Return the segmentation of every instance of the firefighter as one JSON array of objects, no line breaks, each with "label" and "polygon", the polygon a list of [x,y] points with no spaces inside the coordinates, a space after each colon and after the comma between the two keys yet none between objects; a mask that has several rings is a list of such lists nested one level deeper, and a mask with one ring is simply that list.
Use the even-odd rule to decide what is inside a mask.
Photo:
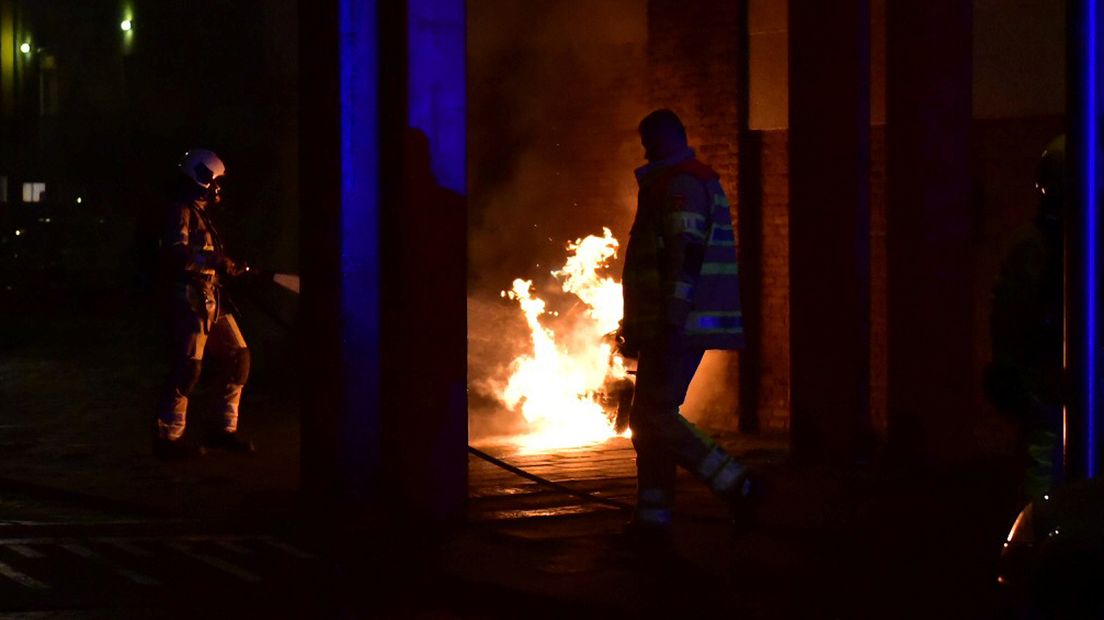
[{"label": "firefighter", "polygon": [[622,353],[638,359],[636,390],[630,414],[631,437],[637,453],[638,503],[629,533],[664,542],[669,536],[677,464],[685,468],[733,507],[745,505],[752,487],[748,470],[678,412],[705,349],[737,350],[743,347],[744,339],[738,288],[736,246],[729,205],[716,172],[696,159],[688,144],[685,128],[675,112],[663,109],[650,113],[638,126],[648,164],[635,171],[639,186],[638,207],[626,250],[623,276],[624,316],[619,336]]},{"label": "firefighter", "polygon": [[992,360],[986,372],[986,388],[990,399],[999,410],[1020,425],[1021,443],[1026,462],[1024,490],[1028,499],[1038,499],[1051,490],[1061,476],[1063,332],[1063,249],[1065,136],[1059,136],[1048,145],[1039,164],[1037,181],[1038,205],[1034,226],[1018,240],[1003,260],[1000,275],[993,294],[991,320]]},{"label": "firefighter", "polygon": [[[211,211],[221,202],[221,185],[226,169],[220,158],[210,150],[196,149],[186,153],[179,166],[178,186],[173,200],[165,213],[160,234],[161,278],[167,303],[167,315],[171,347],[170,370],[158,402],[154,455],[163,459],[190,458],[204,453],[202,445],[242,453],[253,452],[253,444],[237,433],[239,404],[250,369],[250,352],[222,290],[223,282],[249,272],[249,266],[229,258],[211,219]],[[215,430],[207,435],[202,444],[184,439],[188,399],[200,376],[204,359],[217,358],[221,376],[219,382],[220,416]]]}]

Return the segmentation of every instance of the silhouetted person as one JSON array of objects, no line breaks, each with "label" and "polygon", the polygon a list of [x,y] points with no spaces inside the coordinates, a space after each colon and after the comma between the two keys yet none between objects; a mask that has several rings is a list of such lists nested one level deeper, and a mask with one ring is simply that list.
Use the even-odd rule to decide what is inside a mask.
[{"label": "silhouetted person", "polygon": [[1065,153],[1065,136],[1060,136],[1049,144],[1040,161],[1038,178],[1039,206],[1033,229],[1013,247],[1003,261],[1000,276],[994,291],[991,316],[992,362],[987,370],[987,392],[996,407],[1021,425],[1022,441],[1027,455],[1026,494],[1032,498],[1040,497],[1054,486],[1061,471],[1062,380],[1063,356],[1063,223],[1064,219],[1063,172]]},{"label": "silhouetted person", "polygon": [[384,441],[388,462],[395,464],[387,478],[407,505],[416,506],[424,514],[443,514],[464,502],[467,422],[466,395],[467,368],[466,277],[467,218],[465,197],[441,185],[433,173],[430,141],[425,133],[415,128],[405,128],[401,153],[395,153],[391,163],[396,174],[387,178],[385,190],[392,207],[386,210],[380,251],[389,265],[382,275],[387,281],[387,298],[381,300],[382,337],[389,352],[384,361],[385,402]]},{"label": "silhouetted person", "polygon": [[729,206],[716,172],[696,159],[681,121],[671,110],[657,110],[643,119],[638,129],[648,164],[635,171],[639,184],[638,207],[626,250],[623,283],[625,313],[620,335],[624,355],[639,357],[635,396],[630,416],[632,440],[638,456],[638,504],[629,532],[647,541],[665,541],[669,535],[677,464],[684,467],[722,498],[736,506],[744,503],[750,490],[748,470],[678,413],[692,378],[706,349],[741,349],[744,342],[738,286],[736,246]]},{"label": "silhouetted person", "polygon": [[202,453],[201,445],[183,440],[189,396],[199,379],[205,359],[220,358],[224,376],[220,377],[220,418],[217,430],[205,437],[204,445],[239,452],[253,452],[253,445],[238,434],[237,429],[240,399],[250,371],[250,352],[234,317],[223,299],[222,285],[225,279],[240,276],[250,268],[229,258],[210,217],[210,210],[221,201],[221,182],[226,169],[222,161],[211,151],[198,149],[186,153],[179,167],[180,177],[175,198],[164,214],[160,242],[162,263],[161,278],[165,293],[171,343],[170,371],[158,402],[154,454],[163,459],[189,458]]}]

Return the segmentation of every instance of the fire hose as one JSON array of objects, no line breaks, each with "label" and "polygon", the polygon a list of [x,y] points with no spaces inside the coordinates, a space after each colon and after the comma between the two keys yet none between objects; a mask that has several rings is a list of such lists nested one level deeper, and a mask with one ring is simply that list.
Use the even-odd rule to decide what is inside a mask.
[{"label": "fire hose", "polygon": [[496,458],[468,444],[468,453],[509,472],[565,494],[594,503],[605,505],[626,511],[634,510],[632,506],[624,502],[591,494],[584,491],[580,491],[559,483],[547,479],[527,471]]},{"label": "fire hose", "polygon": [[[553,481],[520,468],[488,454],[468,444],[467,449],[470,454],[493,465],[518,476],[559,492],[589,502],[615,508],[624,511],[632,511],[634,507],[627,503],[613,499],[598,496],[587,492],[574,489],[566,485]],[[299,276],[288,274],[272,274],[272,281],[277,284],[297,294],[299,293]],[[254,303],[258,306],[278,324],[286,330],[291,330],[292,326],[281,319],[275,313],[271,312],[255,298]]]}]

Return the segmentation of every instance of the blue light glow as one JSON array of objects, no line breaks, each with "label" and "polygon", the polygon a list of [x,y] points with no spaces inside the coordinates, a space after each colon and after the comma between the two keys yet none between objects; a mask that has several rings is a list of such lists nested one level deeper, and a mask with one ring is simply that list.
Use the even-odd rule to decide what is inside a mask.
[{"label": "blue light glow", "polygon": [[408,93],[408,125],[425,133],[429,140],[434,176],[440,185],[466,196],[466,16],[464,0],[408,0],[408,54],[409,70]]},{"label": "blue light glow", "polygon": [[[346,402],[366,404],[365,415],[353,416],[341,431],[349,454],[343,455],[349,463],[372,462],[379,454],[369,454],[363,449],[378,437],[378,415],[369,414],[379,401],[380,300],[379,223],[380,218],[378,84],[378,6],[375,0],[339,0],[340,37],[341,231],[343,367]],[[345,473],[355,475],[373,470],[370,464],[365,469]]]},{"label": "blue light glow", "polygon": [[1086,212],[1085,243],[1086,252],[1085,281],[1086,315],[1085,328],[1086,390],[1085,398],[1086,474],[1090,479],[1097,475],[1097,452],[1096,429],[1098,387],[1099,379],[1097,375],[1098,331],[1098,303],[1099,223],[1098,212],[1100,204],[1098,170],[1100,151],[1099,120],[1100,108],[1098,69],[1099,43],[1098,38],[1098,0],[1086,0],[1084,83],[1084,154],[1083,187]]}]

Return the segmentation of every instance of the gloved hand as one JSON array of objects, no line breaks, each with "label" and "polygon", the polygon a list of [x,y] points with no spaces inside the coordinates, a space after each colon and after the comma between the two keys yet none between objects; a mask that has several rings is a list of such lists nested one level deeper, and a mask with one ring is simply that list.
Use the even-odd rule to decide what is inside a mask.
[{"label": "gloved hand", "polygon": [[248,273],[252,270],[247,263],[243,261],[238,262],[224,256],[222,259],[220,266],[220,271],[227,277],[235,278]]},{"label": "gloved hand", "polygon": [[637,359],[639,356],[639,346],[631,333],[631,330],[626,330],[622,320],[613,335],[614,351],[625,359]]}]

